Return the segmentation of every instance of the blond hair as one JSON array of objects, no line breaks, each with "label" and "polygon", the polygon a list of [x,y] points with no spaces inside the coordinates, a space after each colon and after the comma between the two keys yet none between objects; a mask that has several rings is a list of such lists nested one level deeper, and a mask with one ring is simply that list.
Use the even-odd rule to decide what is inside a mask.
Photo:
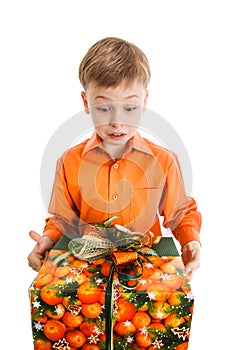
[{"label": "blond hair", "polygon": [[121,83],[124,80],[129,83],[136,79],[140,79],[146,88],[149,82],[151,74],[148,60],[144,53],[135,45],[119,38],[113,37],[108,37],[98,41],[92,46],[91,46],[82,60],[79,67],[79,79],[85,90],[91,81],[95,81],[100,86],[105,86],[107,87]]}]

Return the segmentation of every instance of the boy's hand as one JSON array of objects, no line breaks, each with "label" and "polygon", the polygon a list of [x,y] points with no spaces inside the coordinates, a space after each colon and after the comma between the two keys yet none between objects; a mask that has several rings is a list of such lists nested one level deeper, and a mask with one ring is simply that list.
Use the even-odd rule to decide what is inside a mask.
[{"label": "boy's hand", "polygon": [[182,247],[182,257],[186,270],[187,275],[189,282],[192,278],[194,273],[198,268],[200,265],[200,243],[197,241],[192,241],[190,242],[189,242]]},{"label": "boy's hand", "polygon": [[34,248],[28,256],[28,263],[31,268],[36,271],[39,271],[43,263],[43,260],[47,252],[52,248],[53,244],[52,240],[47,236],[42,236],[37,233],[34,231],[30,231],[29,234],[32,239],[37,242],[36,246]]}]

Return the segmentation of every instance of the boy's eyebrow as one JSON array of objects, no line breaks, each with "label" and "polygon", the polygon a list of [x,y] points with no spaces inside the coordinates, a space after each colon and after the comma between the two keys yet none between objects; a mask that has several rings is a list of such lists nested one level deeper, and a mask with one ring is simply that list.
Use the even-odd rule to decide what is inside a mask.
[{"label": "boy's eyebrow", "polygon": [[[110,100],[112,99],[106,96],[99,95],[95,97],[95,101],[97,99],[101,99]],[[140,96],[135,94],[134,95],[130,95],[123,98],[126,99],[131,99],[136,97],[137,98],[141,97]]]}]

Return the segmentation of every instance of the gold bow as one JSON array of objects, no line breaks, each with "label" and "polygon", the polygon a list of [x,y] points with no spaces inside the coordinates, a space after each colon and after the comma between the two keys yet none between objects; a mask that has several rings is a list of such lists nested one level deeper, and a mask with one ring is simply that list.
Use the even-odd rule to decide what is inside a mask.
[{"label": "gold bow", "polygon": [[77,259],[89,261],[101,258],[107,256],[111,256],[116,264],[116,265],[125,264],[137,260],[138,256],[137,251],[141,249],[150,248],[154,240],[154,234],[150,231],[147,233],[135,232],[131,232],[125,238],[118,239],[114,242],[106,238],[101,237],[99,233],[93,231],[79,238],[76,238],[70,241],[68,245],[70,251]]}]

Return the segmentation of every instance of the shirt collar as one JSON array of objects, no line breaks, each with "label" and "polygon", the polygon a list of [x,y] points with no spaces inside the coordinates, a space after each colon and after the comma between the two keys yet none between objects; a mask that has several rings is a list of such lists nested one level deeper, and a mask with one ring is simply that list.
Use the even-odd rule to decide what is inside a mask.
[{"label": "shirt collar", "polygon": [[137,132],[132,138],[130,141],[130,145],[132,148],[137,150],[148,154],[154,156],[154,155],[150,147],[148,142]]},{"label": "shirt collar", "polygon": [[[153,153],[148,144],[142,136],[137,132],[136,133],[130,140],[129,145],[129,146],[127,150],[127,153],[134,149],[138,150],[138,151],[146,153],[153,156]],[[96,148],[99,148],[106,152],[103,146],[102,142],[100,138],[95,131],[94,132],[91,137],[87,142],[83,150],[82,155],[83,156],[88,152]]]},{"label": "shirt collar", "polygon": [[90,139],[88,139],[86,144],[83,150],[82,155],[83,156],[88,152],[96,148],[100,148],[104,150],[104,148],[102,144],[102,142],[100,138],[95,131],[94,131]]}]

